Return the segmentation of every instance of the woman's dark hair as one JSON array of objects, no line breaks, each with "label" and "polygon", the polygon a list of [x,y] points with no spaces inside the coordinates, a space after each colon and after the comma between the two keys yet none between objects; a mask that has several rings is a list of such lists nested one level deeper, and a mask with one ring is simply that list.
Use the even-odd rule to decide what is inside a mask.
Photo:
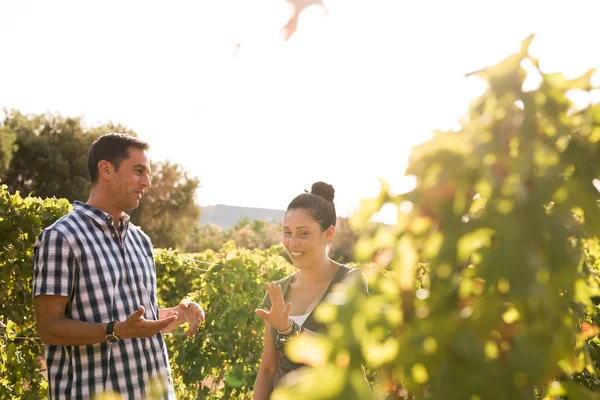
[{"label": "woman's dark hair", "polygon": [[336,211],[333,202],[335,190],[332,185],[322,182],[317,182],[312,185],[310,193],[303,193],[294,198],[285,212],[296,209],[302,209],[307,211],[315,221],[319,223],[322,232],[331,226],[336,226]]},{"label": "woman's dark hair", "polygon": [[115,133],[110,133],[100,137],[93,143],[88,152],[88,171],[93,185],[97,184],[99,174],[98,167],[98,163],[103,160],[109,161],[115,168],[118,171],[121,162],[129,158],[129,148],[132,147],[148,151],[149,145],[145,142],[135,137],[123,134]]}]

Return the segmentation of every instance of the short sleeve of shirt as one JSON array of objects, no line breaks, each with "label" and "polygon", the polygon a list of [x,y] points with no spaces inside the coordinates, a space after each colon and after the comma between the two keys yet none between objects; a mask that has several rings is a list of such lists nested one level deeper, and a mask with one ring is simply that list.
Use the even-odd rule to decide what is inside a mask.
[{"label": "short sleeve of shirt", "polygon": [[70,296],[73,289],[73,281],[75,266],[75,259],[71,248],[65,239],[63,235],[56,231],[50,230],[42,233],[38,238],[34,246],[34,265],[33,288],[33,296],[44,295],[49,295]]}]

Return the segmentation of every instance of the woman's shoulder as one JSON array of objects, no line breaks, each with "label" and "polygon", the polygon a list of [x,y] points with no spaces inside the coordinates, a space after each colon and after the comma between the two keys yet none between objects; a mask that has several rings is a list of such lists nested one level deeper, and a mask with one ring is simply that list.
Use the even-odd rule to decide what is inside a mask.
[{"label": "woman's shoulder", "polygon": [[342,264],[340,267],[340,276],[339,280],[348,283],[352,284],[360,281],[360,284],[362,291],[368,294],[368,284],[366,276],[364,272],[360,268],[352,267],[347,266]]},{"label": "woman's shoulder", "polygon": [[359,274],[363,271],[359,268],[354,267],[350,267],[344,264],[340,264],[340,268],[339,273],[341,278],[343,279],[350,275],[354,276],[355,274]]}]

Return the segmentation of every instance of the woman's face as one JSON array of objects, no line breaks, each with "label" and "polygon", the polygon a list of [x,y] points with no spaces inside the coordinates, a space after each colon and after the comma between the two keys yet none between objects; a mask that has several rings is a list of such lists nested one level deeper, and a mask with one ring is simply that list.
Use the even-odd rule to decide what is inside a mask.
[{"label": "woman's face", "polygon": [[285,213],[283,224],[283,244],[287,251],[295,266],[301,269],[305,267],[311,267],[323,259],[326,254],[327,244],[330,240],[333,233],[333,226],[322,232],[318,222],[312,218],[306,210],[300,209],[293,209]]}]

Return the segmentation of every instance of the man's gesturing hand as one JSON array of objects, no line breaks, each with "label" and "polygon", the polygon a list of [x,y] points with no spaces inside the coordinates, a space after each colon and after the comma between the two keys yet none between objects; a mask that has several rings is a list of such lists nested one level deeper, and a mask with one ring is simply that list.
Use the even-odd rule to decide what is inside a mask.
[{"label": "man's gesturing hand", "polygon": [[136,312],[131,314],[125,321],[115,324],[114,331],[116,336],[121,339],[133,338],[152,337],[169,325],[177,319],[177,314],[173,313],[159,320],[148,320],[144,318],[145,308],[141,305]]},{"label": "man's gesturing hand", "polygon": [[205,314],[203,309],[196,302],[192,302],[188,299],[183,299],[179,305],[178,310],[179,313],[182,313],[186,320],[190,325],[189,329],[185,332],[188,337],[195,335],[198,330],[200,325],[205,319]]}]

